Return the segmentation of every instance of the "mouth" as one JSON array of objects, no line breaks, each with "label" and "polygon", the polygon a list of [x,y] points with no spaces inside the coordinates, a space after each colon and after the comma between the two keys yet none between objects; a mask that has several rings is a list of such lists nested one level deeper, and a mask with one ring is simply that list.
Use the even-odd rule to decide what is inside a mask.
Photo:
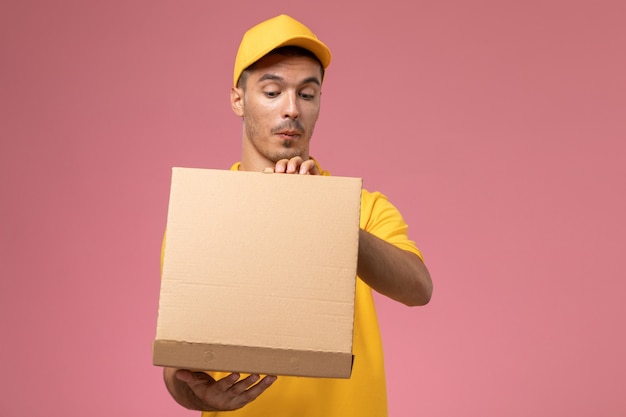
[{"label": "mouth", "polygon": [[286,130],[282,131],[276,132],[276,135],[283,139],[290,140],[292,140],[297,138],[301,136],[301,132],[296,130]]},{"label": "mouth", "polygon": [[284,122],[272,129],[272,133],[282,140],[285,141],[293,141],[300,138],[304,134],[304,130],[302,126],[298,120],[289,120]]}]

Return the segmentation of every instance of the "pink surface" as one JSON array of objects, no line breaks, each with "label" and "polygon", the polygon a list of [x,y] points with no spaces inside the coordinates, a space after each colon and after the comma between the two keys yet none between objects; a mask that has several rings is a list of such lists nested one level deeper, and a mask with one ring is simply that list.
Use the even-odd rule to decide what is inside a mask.
[{"label": "pink surface", "polygon": [[160,370],[151,365],[151,342],[154,336],[159,285],[159,257],[172,166],[226,168],[239,157],[240,123],[227,104],[233,59],[242,31],[259,20],[284,12],[304,21],[331,47],[334,57],[324,87],[324,102],[312,152],[335,175],[362,176],[367,189],[384,191],[405,214],[415,240],[424,252],[435,281],[434,299],[427,307],[410,309],[377,297],[386,351],[391,416],[626,416],[625,274],[621,263],[626,249],[626,148],[626,39],[624,2],[462,2],[385,2],[383,6],[324,1],[281,8],[256,2],[146,1],[3,1],[0,7],[0,192],[0,337],[0,417],[18,417],[44,410],[53,416],[195,416],[173,403],[162,384]]}]

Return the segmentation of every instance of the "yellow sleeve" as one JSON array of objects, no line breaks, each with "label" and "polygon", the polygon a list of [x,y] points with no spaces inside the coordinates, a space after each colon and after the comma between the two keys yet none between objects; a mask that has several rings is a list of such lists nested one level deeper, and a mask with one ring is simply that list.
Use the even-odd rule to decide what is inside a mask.
[{"label": "yellow sleeve", "polygon": [[363,189],[362,194],[360,227],[395,246],[413,253],[423,259],[423,257],[416,245],[408,236],[408,226],[398,209],[389,201],[387,197],[379,192],[369,192]]}]

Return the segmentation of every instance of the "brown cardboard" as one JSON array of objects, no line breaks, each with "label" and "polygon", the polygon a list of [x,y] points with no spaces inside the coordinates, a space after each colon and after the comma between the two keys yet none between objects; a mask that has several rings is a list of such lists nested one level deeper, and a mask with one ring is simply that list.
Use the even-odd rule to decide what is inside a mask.
[{"label": "brown cardboard", "polygon": [[185,168],[173,168],[156,337],[153,346],[153,361],[155,365],[190,369],[317,377],[349,378],[351,372],[354,304],[360,208],[361,178],[330,177]]}]

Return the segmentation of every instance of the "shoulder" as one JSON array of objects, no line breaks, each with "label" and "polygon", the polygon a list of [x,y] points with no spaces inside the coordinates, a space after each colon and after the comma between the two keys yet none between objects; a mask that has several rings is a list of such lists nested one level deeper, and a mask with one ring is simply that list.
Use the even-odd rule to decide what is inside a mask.
[{"label": "shoulder", "polygon": [[402,249],[407,250],[416,254],[421,258],[422,256],[415,244],[408,236],[408,226],[399,210],[389,200],[386,195],[379,192],[371,192],[363,188],[361,198],[361,210],[360,227],[364,230],[371,233],[384,240]]},{"label": "shoulder", "polygon": [[371,192],[366,189],[362,189],[361,197],[362,213],[365,209],[365,213],[376,214],[382,211],[386,211],[395,212],[399,215],[401,214],[396,207],[390,202],[386,195],[382,193],[377,191]]}]

